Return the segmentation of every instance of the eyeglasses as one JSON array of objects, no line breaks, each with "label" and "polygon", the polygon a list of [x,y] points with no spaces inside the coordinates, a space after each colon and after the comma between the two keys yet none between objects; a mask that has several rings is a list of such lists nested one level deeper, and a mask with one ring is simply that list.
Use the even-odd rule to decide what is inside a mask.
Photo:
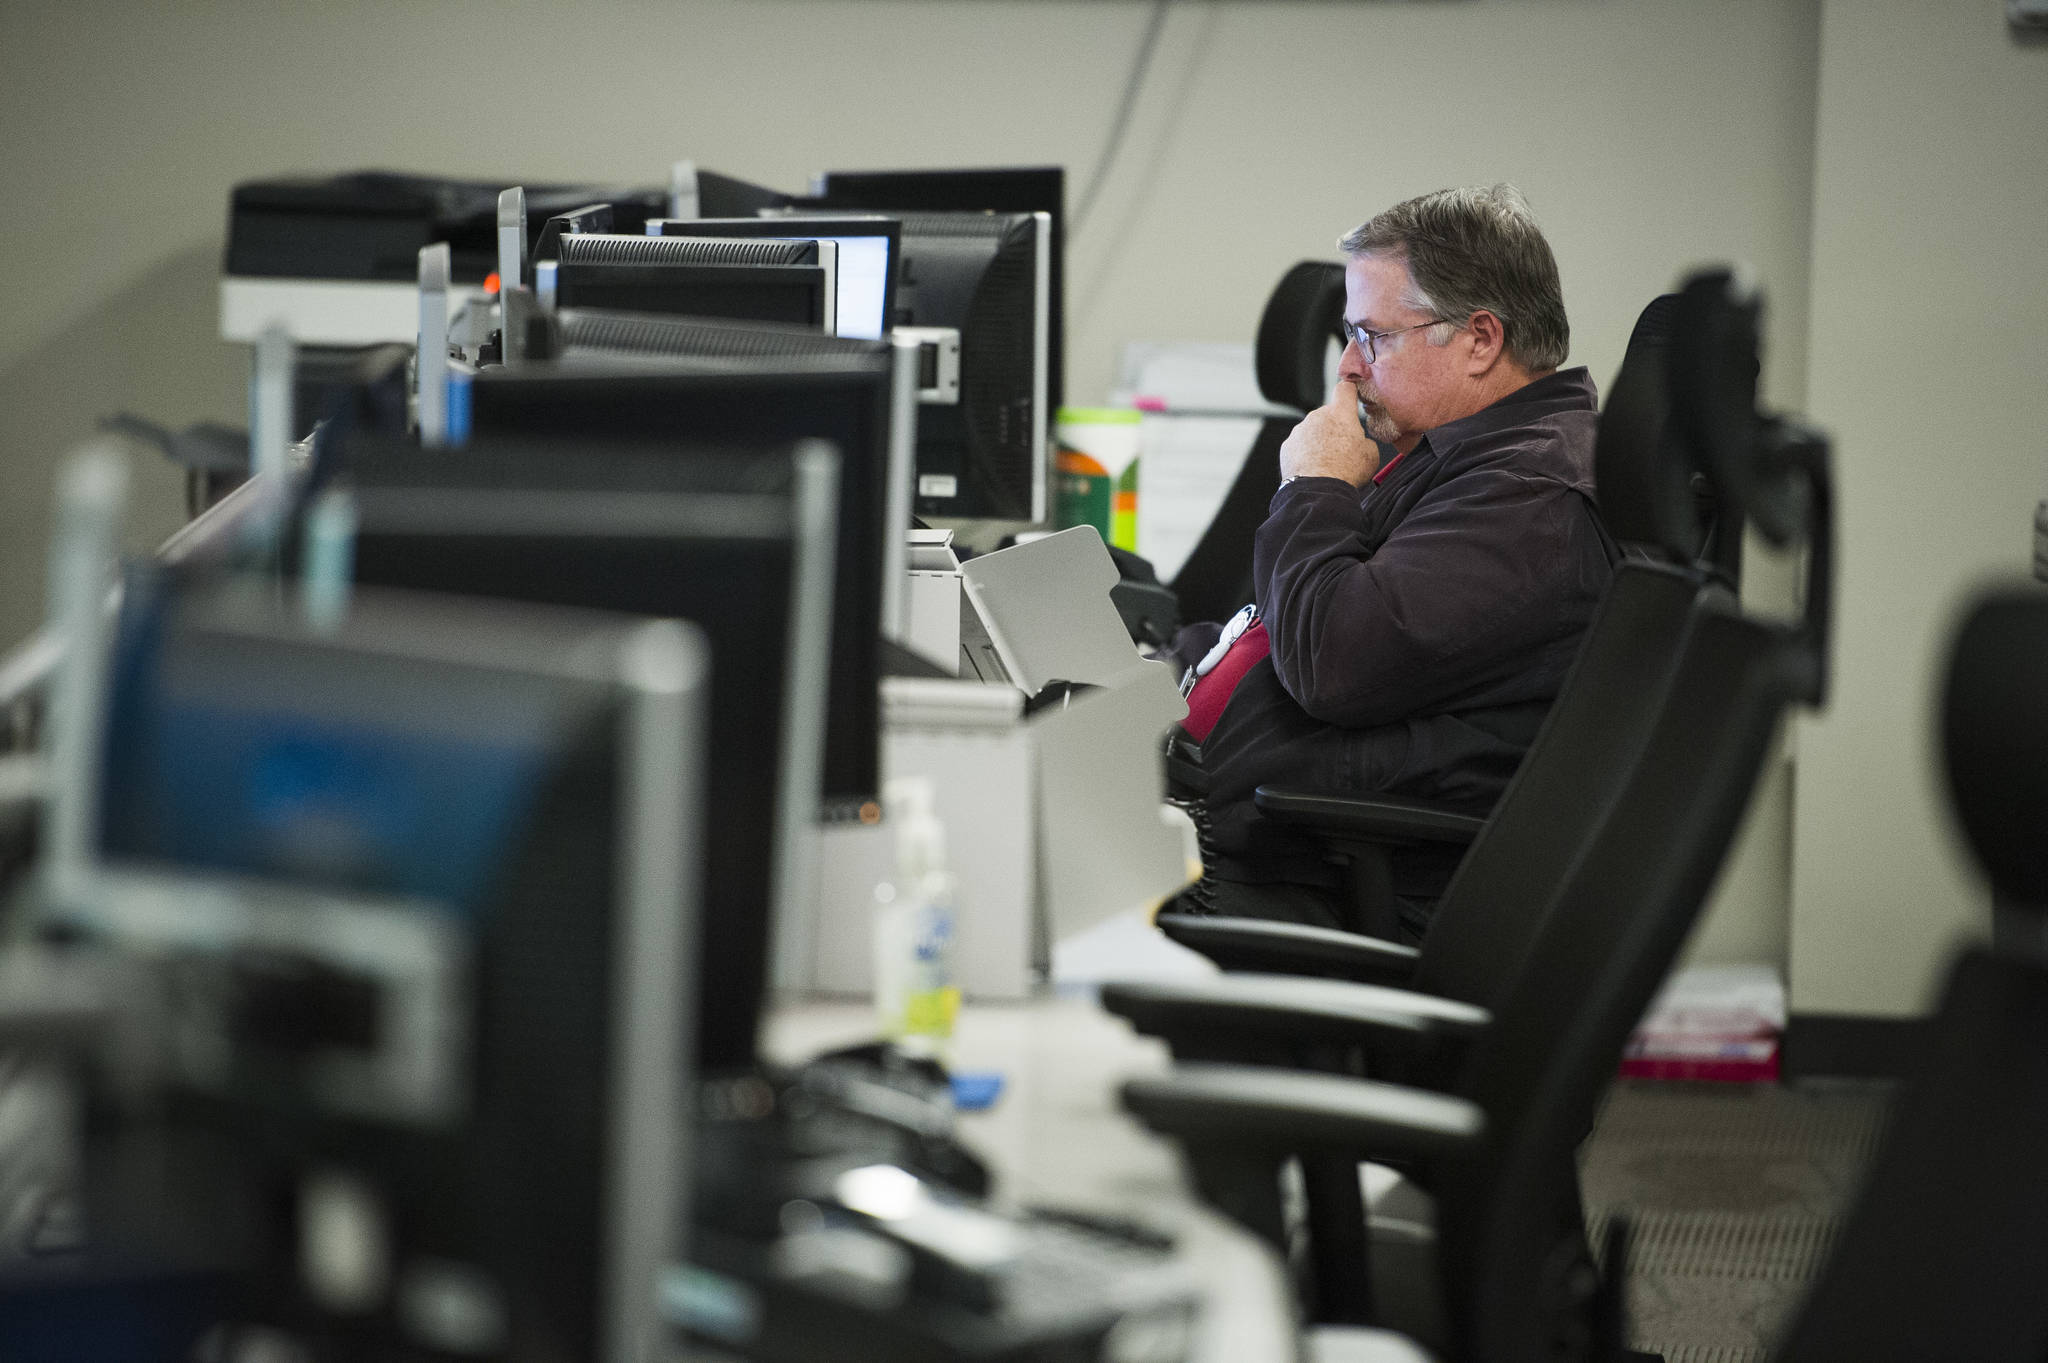
[{"label": "eyeglasses", "polygon": [[1448,319],[1439,318],[1406,327],[1376,332],[1348,320],[1339,318],[1344,335],[1365,355],[1368,363],[1376,363],[1376,342],[1411,331],[1446,323]]}]

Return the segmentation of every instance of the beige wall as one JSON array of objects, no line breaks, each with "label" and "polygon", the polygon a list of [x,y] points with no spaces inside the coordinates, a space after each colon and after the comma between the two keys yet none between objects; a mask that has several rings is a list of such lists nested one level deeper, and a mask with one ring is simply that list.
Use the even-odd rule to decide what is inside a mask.
[{"label": "beige wall", "polygon": [[[1098,0],[655,0],[567,5],[347,0],[313,6],[0,3],[0,180],[35,219],[14,244],[0,345],[0,462],[11,476],[0,633],[15,635],[33,615],[34,538],[51,450],[101,411],[132,405],[173,420],[240,414],[242,356],[214,340],[209,288],[231,182],[261,174],[374,166],[490,176],[661,179],[674,156],[791,189],[825,166],[1065,163],[1078,189],[1097,158],[1149,5]],[[1801,383],[1813,6],[1761,0],[1703,8],[1680,0],[1614,6],[1589,0],[1506,0],[1438,5],[1185,3],[1174,6],[1118,172],[1070,251],[1070,388],[1083,401],[1102,396],[1126,339],[1249,339],[1268,288],[1294,259],[1332,255],[1335,235],[1394,198],[1455,182],[1509,177],[1524,186],[1557,243],[1576,331],[1575,358],[1610,377],[1637,307],[1691,260],[1735,254],[1756,262],[1786,302],[1771,382],[1795,395]],[[70,345],[85,362],[122,343],[148,353],[149,365],[89,375],[70,393],[37,354]]]},{"label": "beige wall", "polygon": [[[0,181],[23,208],[0,312],[0,640],[18,637],[38,617],[51,462],[101,414],[127,408],[171,423],[242,416],[244,357],[214,339],[214,276],[229,184],[255,175],[371,167],[524,178],[660,179],[674,157],[792,189],[821,167],[1065,163],[1075,196],[1096,162],[1149,5],[1112,0],[623,0],[578,4],[332,0],[328,3],[59,4],[0,0]],[[1574,327],[1574,359],[1609,379],[1639,307],[1693,261],[1739,258],[1754,264],[1774,299],[1766,387],[1793,407],[1804,397],[1818,0],[1486,0],[1406,4],[1183,1],[1173,7],[1116,176],[1070,246],[1068,391],[1080,402],[1102,397],[1127,339],[1249,340],[1270,285],[1297,258],[1332,255],[1335,235],[1394,199],[1450,183],[1512,178],[1527,192],[1557,247]],[[1767,789],[1696,950],[1713,959],[1777,959],[1784,950],[1790,799],[1782,772]],[[132,540],[148,545],[178,522],[176,482],[155,459],[144,463]],[[1787,577],[1769,566],[1754,575],[1760,597],[1782,599]]]},{"label": "beige wall", "polygon": [[2031,552],[2031,519],[2048,471],[2048,362],[2041,339],[2048,287],[2048,46],[2015,43],[1996,0],[1826,0],[1823,25],[1813,266],[1811,413],[1835,435],[1842,527],[1835,691],[1829,712],[1799,734],[1790,973],[1795,1004],[1807,1010],[1899,1015],[1921,1011],[1954,941],[1987,930],[1988,898],[1957,849],[1939,791],[1931,731],[1942,654],[1967,587],[1988,575],[2024,575]]}]

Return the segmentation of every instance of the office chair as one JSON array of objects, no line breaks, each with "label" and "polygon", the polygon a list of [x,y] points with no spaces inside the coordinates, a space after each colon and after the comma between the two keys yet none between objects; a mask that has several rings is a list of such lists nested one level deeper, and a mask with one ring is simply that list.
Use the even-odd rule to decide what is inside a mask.
[{"label": "office chair", "polygon": [[[1637,323],[1602,416],[1598,476],[1603,516],[1620,541],[1635,546],[1635,555],[1682,566],[1700,564],[1727,578],[1715,556],[1732,532],[1739,568],[1740,518],[1721,506],[1711,478],[1696,469],[1689,484],[1656,478],[1654,470],[1681,467],[1652,458],[1668,440],[1668,383],[1665,373],[1674,295],[1663,295],[1646,306]],[[1425,845],[1468,849],[1486,819],[1436,802],[1396,796],[1335,794],[1269,785],[1254,792],[1254,803],[1266,817],[1312,836],[1342,873],[1349,930],[1390,941],[1401,937],[1392,863],[1397,849]],[[1178,918],[1161,924],[1171,935],[1200,951],[1220,937],[1218,926],[1192,926]],[[1259,967],[1219,960],[1229,968],[1273,968],[1270,935],[1255,939],[1265,963]],[[1248,945],[1243,934],[1235,934],[1226,950]]]},{"label": "office chair", "polygon": [[1823,1274],[1772,1356],[1776,1363],[1834,1363],[1951,1358],[1981,1363],[2038,1363],[2048,1351],[2048,1128],[2048,812],[2048,594],[2023,586],[1980,599],[1956,636],[1943,703],[1947,778],[1960,825],[1993,886],[1993,943],[1964,951],[1950,974],[1928,1041],[1893,1113],[1889,1133]]},{"label": "office chair", "polygon": [[[1480,1361],[1534,1356],[1530,1331],[1585,1335],[1597,1281],[1584,1248],[1573,1156],[1629,1033],[1674,959],[1727,850],[1785,708],[1822,700],[1831,575],[1831,507],[1824,441],[1811,431],[1754,412],[1754,375],[1732,376],[1726,348],[1755,333],[1756,305],[1716,273],[1687,285],[1685,319],[1673,348],[1675,404],[1696,461],[1725,475],[1740,464],[1745,502],[1773,538],[1811,542],[1811,588],[1804,616],[1790,625],[1748,619],[1725,593],[1705,596],[1645,748],[1603,822],[1569,873],[1497,1008],[1459,1014],[1442,1000],[1419,1000],[1402,1009],[1396,992],[1322,981],[1250,979],[1267,993],[1235,1018],[1236,1029],[1285,1029],[1284,987],[1313,992],[1316,1015],[1292,1020],[1331,1043],[1382,1028],[1396,1037],[1469,1037],[1446,1092],[1419,1091],[1345,1076],[1211,1063],[1125,1085],[1126,1105],[1159,1131],[1183,1139],[1198,1187],[1253,1229],[1278,1238],[1280,1164],[1298,1158],[1306,1191],[1312,1318],[1356,1322],[1375,1316],[1357,1160],[1409,1160],[1436,1196],[1440,1229],[1435,1266],[1452,1357]],[[1199,1029],[1215,1036],[1220,1009],[1208,1007]],[[1715,345],[1684,345],[1687,331],[1713,338]]]},{"label": "office chair", "polygon": [[1330,341],[1343,345],[1344,266],[1335,262],[1302,261],[1289,268],[1275,288],[1262,313],[1255,345],[1255,363],[1261,393],[1268,401],[1296,410],[1263,419],[1257,436],[1223,502],[1170,585],[1182,622],[1224,621],[1253,599],[1252,562],[1254,538],[1279,484],[1278,455],[1280,445],[1307,411],[1323,404],[1327,396],[1324,382]]},{"label": "office chair", "polygon": [[[1408,986],[1481,1005],[1491,1004],[1540,920],[1540,909],[1606,811],[1660,706],[1689,621],[1716,574],[1699,560],[1702,538],[1686,458],[1669,444],[1666,370],[1671,301],[1669,294],[1646,308],[1602,412],[1596,447],[1596,477],[1605,519],[1617,539],[1630,547],[1555,703],[1516,775],[1488,819],[1401,797],[1324,795],[1262,786],[1256,801],[1267,815],[1317,830],[1347,869],[1355,932],[1269,920],[1167,912],[1156,919],[1163,933],[1231,970],[1317,975]],[[1426,840],[1471,845],[1419,949],[1394,941],[1391,853],[1399,845]]]}]

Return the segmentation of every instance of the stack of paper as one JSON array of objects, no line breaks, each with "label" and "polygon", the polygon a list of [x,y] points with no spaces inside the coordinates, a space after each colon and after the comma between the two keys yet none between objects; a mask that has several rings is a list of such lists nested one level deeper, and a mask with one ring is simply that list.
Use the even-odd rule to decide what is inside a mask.
[{"label": "stack of paper", "polygon": [[1264,399],[1258,387],[1252,345],[1202,342],[1129,342],[1124,347],[1118,384],[1110,397],[1114,405],[1134,407],[1142,412],[1136,518],[1136,551],[1152,562],[1162,581],[1170,582],[1208,526],[1256,440],[1265,417],[1293,413]]},{"label": "stack of paper", "polygon": [[1777,1079],[1779,1072],[1779,1047],[1787,1016],[1784,987],[1775,968],[1759,965],[1690,967],[1668,981],[1627,1045],[1621,1067],[1623,1077],[1751,1082]]},{"label": "stack of paper", "polygon": [[1252,345],[1203,342],[1127,342],[1122,352],[1118,384],[1112,395],[1112,405],[1134,407],[1145,411],[1190,414],[1253,415],[1287,414],[1290,410],[1267,401],[1259,388]]}]

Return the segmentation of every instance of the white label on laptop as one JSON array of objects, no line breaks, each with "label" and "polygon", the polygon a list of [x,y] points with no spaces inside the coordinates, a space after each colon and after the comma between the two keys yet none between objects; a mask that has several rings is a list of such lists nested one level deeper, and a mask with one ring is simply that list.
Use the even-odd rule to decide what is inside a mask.
[{"label": "white label on laptop", "polygon": [[931,498],[950,499],[957,496],[958,480],[954,475],[934,474],[921,474],[918,479],[918,495]]}]

